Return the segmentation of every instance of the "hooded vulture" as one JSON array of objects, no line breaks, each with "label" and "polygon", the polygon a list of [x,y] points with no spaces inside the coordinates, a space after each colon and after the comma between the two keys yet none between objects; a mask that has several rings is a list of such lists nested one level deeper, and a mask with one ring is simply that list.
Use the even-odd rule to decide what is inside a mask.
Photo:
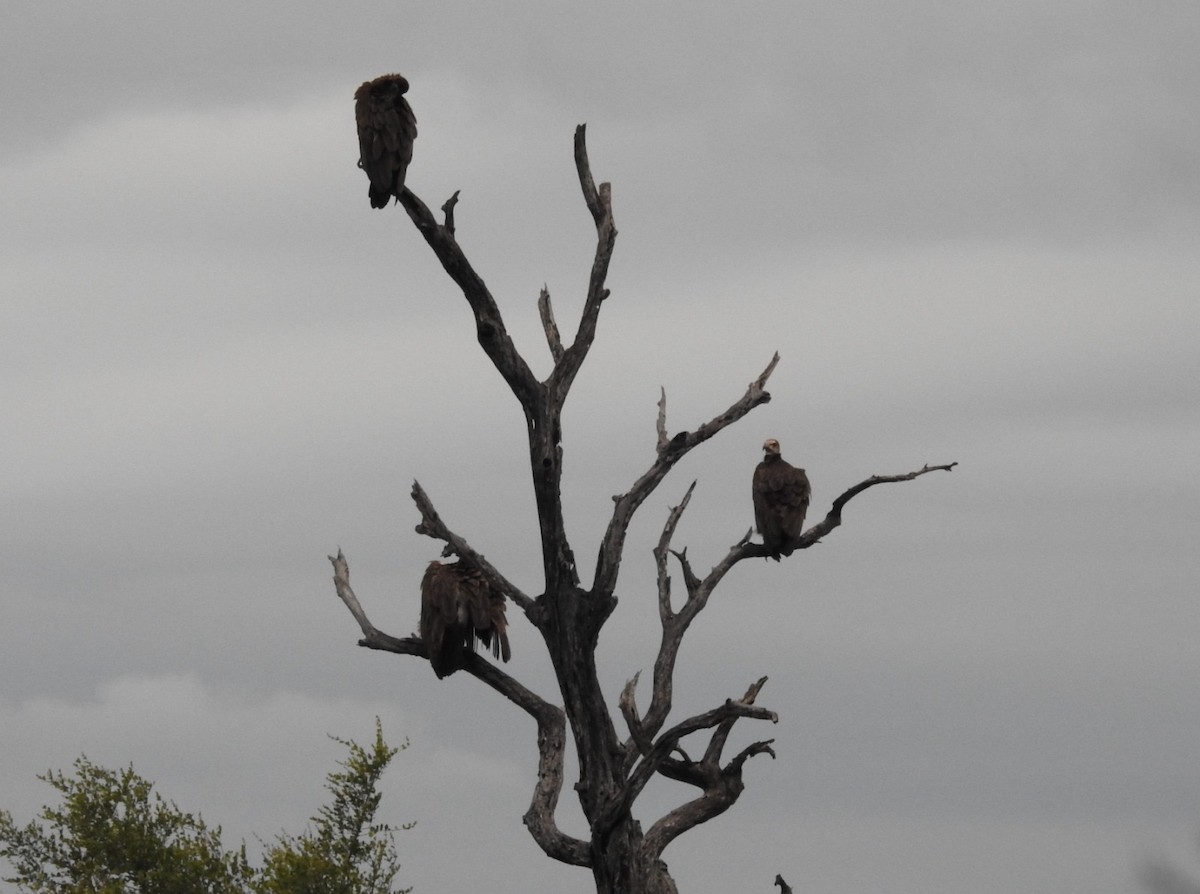
[{"label": "hooded vulture", "polygon": [[804,522],[811,495],[811,489],[805,470],[794,467],[781,458],[779,441],[769,438],[763,445],[764,458],[753,473],[752,492],[756,525],[771,556],[777,560],[782,555],[790,555],[794,548],[795,541],[802,535]]},{"label": "hooded vulture", "polygon": [[409,88],[407,80],[399,74],[389,74],[362,84],[355,92],[355,111],[360,150],[359,166],[366,172],[370,180],[369,195],[371,206],[378,209],[385,208],[393,196],[398,199],[403,189],[407,167],[411,161],[417,131],[415,115],[403,95]]},{"label": "hooded vulture", "polygon": [[443,678],[461,667],[467,653],[475,651],[477,639],[497,657],[506,662],[511,658],[505,613],[505,596],[491,587],[479,570],[460,561],[446,564],[434,560],[429,565],[421,583],[422,596],[419,632],[428,650],[430,662],[438,678]]}]

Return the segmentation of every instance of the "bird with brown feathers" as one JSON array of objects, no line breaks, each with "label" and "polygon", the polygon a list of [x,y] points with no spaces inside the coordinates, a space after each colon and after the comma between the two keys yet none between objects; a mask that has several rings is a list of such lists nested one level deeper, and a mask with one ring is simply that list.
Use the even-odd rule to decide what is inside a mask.
[{"label": "bird with brown feathers", "polygon": [[409,87],[408,81],[399,74],[388,74],[362,84],[355,92],[355,113],[360,149],[359,165],[367,174],[370,180],[369,195],[371,206],[378,209],[385,208],[393,196],[398,199],[404,187],[406,172],[412,158],[414,141],[417,135],[416,118],[404,95]]},{"label": "bird with brown feathers", "polygon": [[804,469],[796,468],[782,459],[779,442],[769,438],[763,445],[764,459],[755,469],[752,481],[752,495],[757,529],[763,538],[764,545],[777,561],[781,555],[790,555],[803,531],[804,522],[811,495],[811,487]]},{"label": "bird with brown feathers", "polygon": [[479,569],[459,561],[452,563],[434,561],[429,564],[421,583],[422,596],[419,633],[427,648],[430,662],[438,678],[442,678],[460,669],[467,653],[476,651],[476,639],[492,651],[494,656],[508,663],[511,654],[507,631],[504,595],[490,586]]}]

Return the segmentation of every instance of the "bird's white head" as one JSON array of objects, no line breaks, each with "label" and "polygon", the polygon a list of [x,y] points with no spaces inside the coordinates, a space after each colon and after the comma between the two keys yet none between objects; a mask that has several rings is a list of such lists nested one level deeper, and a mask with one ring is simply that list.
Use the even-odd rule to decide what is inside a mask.
[{"label": "bird's white head", "polygon": [[771,438],[765,441],[763,445],[764,453],[769,456],[773,455],[777,456],[780,455],[781,450],[778,440]]}]

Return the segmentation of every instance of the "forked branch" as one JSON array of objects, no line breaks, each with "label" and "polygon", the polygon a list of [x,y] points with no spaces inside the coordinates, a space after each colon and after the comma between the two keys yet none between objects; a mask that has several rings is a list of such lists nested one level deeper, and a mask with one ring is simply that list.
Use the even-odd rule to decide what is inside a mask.
[{"label": "forked branch", "polygon": [[654,490],[674,465],[692,449],[742,418],[757,406],[770,401],[771,397],[764,385],[780,359],[776,352],[767,367],[747,388],[743,396],[727,409],[693,431],[681,431],[671,438],[666,438],[666,402],[665,393],[660,397],[657,430],[659,435],[655,461],[625,494],[614,497],[615,508],[601,544],[593,586],[593,593],[611,594],[615,588],[627,530],[636,510]]},{"label": "forked branch", "polygon": [[[654,737],[665,721],[672,706],[674,668],[684,635],[697,614],[704,609],[710,596],[726,574],[739,562],[749,558],[770,556],[770,552],[760,543],[752,542],[749,530],[702,579],[695,575],[685,551],[669,550],[671,538],[692,492],[690,487],[684,500],[671,511],[655,551],[658,576],[659,612],[664,634],[655,660],[650,707],[641,722],[641,735]],[[924,467],[909,473],[887,476],[874,476],[848,489],[836,499],[825,519],[805,532],[797,543],[796,549],[807,548],[841,524],[841,514],[848,501],[873,485],[908,481],[935,470],[952,470],[957,463]],[[680,564],[687,595],[681,609],[673,611],[670,605],[671,584],[666,558],[668,551],[675,555]]]},{"label": "forked branch", "polygon": [[601,183],[597,189],[590,168],[586,145],[586,125],[581,124],[575,130],[575,162],[585,202],[594,219],[597,232],[597,243],[586,297],[578,328],[573,342],[556,360],[554,371],[547,383],[553,403],[559,410],[595,338],[601,306],[610,293],[605,284],[617,234],[613,215],[610,183]]},{"label": "forked branch", "polygon": [[[702,796],[680,806],[654,824],[651,830],[658,829],[657,837],[647,834],[643,845],[650,858],[655,860],[669,841],[693,826],[729,808],[742,792],[741,772],[745,761],[756,754],[767,753],[774,757],[770,740],[751,743],[722,768],[719,763],[730,731],[737,720],[744,717],[778,722],[776,713],[753,705],[755,697],[766,681],[765,677],[755,682],[740,700],[727,700],[724,705],[680,722],[652,742],[638,718],[635,698],[636,676],[625,685],[620,700],[620,708],[629,728],[637,751],[626,755],[629,761],[636,759],[624,782],[620,798],[612,807],[613,817],[627,815],[648,782],[657,774],[702,788]],[[683,753],[680,742],[684,737],[705,729],[714,729],[702,760],[694,762]],[[677,751],[681,758],[671,757]]]},{"label": "forked branch", "polygon": [[[755,706],[754,701],[766,680],[764,676],[751,685],[740,700],[727,702],[723,707],[689,719],[676,725],[659,737],[652,750],[634,769],[629,782],[631,790],[639,792],[647,773],[661,773],[669,778],[694,785],[703,790],[698,797],[679,806],[654,823],[646,834],[643,845],[648,856],[657,857],[671,840],[689,829],[718,815],[731,807],[743,791],[742,770],[746,761],[757,754],[768,754],[774,758],[771,740],[755,742],[745,747],[724,766],[720,764],[722,753],[733,724],[742,716],[778,722],[775,713]],[[701,761],[671,758],[670,753],[678,748],[679,739],[697,730],[716,727]]]}]

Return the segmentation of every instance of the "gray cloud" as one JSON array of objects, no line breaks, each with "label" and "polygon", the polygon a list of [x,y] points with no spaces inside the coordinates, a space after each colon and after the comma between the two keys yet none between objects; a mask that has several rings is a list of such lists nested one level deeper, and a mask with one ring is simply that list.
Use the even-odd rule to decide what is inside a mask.
[{"label": "gray cloud", "polygon": [[[464,680],[436,681],[423,665],[357,650],[355,626],[331,591],[326,554],[345,547],[359,593],[377,625],[401,636],[416,627],[415,581],[436,545],[414,534],[408,487],[420,478],[446,519],[531,593],[541,586],[519,408],[473,343],[468,311],[400,210],[371,214],[355,156],[350,95],[361,80],[394,69],[408,74],[421,130],[409,184],[434,208],[459,188],[458,234],[536,370],[550,368],[533,302],[545,282],[568,332],[581,304],[594,238],[570,160],[572,129],[586,120],[594,172],[613,183],[619,238],[599,338],[567,408],[565,503],[575,552],[587,574],[612,501],[650,462],[659,385],[667,391],[670,428],[693,427],[730,404],[779,349],[772,402],[686,460],[634,522],[617,610],[602,640],[601,673],[612,695],[654,652],[650,543],[692,478],[700,482],[677,539],[700,568],[716,560],[752,523],[746,486],[763,438],[774,435],[814,481],[814,513],[862,478],[957,459],[959,470],[860,495],[833,537],[789,562],[740,565],[696,626],[682,659],[678,711],[703,709],[768,673],[764,700],[782,716],[774,735],[780,759],[753,766],[739,807],[666,852],[682,890],[769,887],[775,871],[807,890],[1129,891],[1134,860],[1148,850],[1191,858],[1200,722],[1189,685],[1196,677],[1197,388],[1197,40],[1200,20],[1187,4],[1010,4],[988,8],[909,4],[605,7],[588,13],[550,2],[481,12],[477,4],[213,5],[29,6],[0,33],[0,99],[13,126],[0,135],[0,182],[11,222],[0,238],[3,523],[7,548],[0,650],[4,806],[25,817],[49,795],[33,776],[78,755],[142,770],[179,802],[240,837],[301,828],[338,753],[324,734],[365,737],[379,713],[392,740],[413,739],[386,784],[392,818],[421,824],[400,841],[406,882],[426,891],[489,882],[493,891],[588,890],[587,874],[547,864],[520,825],[534,763],[530,724]],[[548,664],[518,616],[512,670],[542,692],[554,692]],[[449,828],[468,826],[488,842],[478,861],[439,859]],[[645,820],[681,795],[665,783],[649,792]],[[563,825],[583,832],[567,797]]]}]

